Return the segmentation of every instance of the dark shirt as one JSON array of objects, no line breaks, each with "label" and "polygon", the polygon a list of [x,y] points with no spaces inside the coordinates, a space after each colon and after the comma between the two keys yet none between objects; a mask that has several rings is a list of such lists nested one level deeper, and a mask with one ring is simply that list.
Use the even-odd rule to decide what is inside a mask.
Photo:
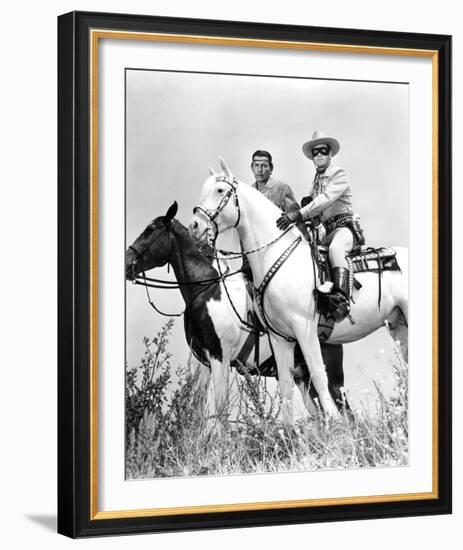
[{"label": "dark shirt", "polygon": [[[299,206],[289,185],[270,177],[264,186],[258,186],[256,181],[251,185],[259,191],[284,212],[287,212],[293,210],[298,210]],[[253,281],[252,273],[247,256],[244,256],[243,260],[242,269],[244,275],[249,281]]]},{"label": "dark shirt", "polygon": [[285,212],[296,209],[299,209],[299,205],[296,200],[290,186],[280,181],[270,177],[264,186],[258,186],[257,181],[252,184],[253,187],[258,190],[280,209]]}]

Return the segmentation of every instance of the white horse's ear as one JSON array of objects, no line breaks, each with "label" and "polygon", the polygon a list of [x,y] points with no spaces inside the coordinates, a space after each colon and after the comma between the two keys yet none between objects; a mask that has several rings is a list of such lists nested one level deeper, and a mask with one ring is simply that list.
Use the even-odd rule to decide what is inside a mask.
[{"label": "white horse's ear", "polygon": [[217,174],[214,169],[210,166],[209,167],[209,172],[211,176],[216,176]]},{"label": "white horse's ear", "polygon": [[233,174],[231,170],[227,165],[224,160],[220,155],[219,158],[220,165],[225,175],[229,177],[233,177]]}]

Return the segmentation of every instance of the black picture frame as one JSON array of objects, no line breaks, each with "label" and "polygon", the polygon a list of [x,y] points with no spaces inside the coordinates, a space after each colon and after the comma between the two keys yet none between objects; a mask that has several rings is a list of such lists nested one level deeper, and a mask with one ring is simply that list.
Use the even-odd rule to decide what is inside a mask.
[{"label": "black picture frame", "polygon": [[[58,324],[58,532],[69,537],[80,537],[136,533],[259,526],[451,513],[451,339],[452,329],[451,154],[451,36],[422,34],[190,19],[102,13],[73,12],[58,17]],[[437,148],[438,252],[437,373],[437,475],[436,495],[428,499],[278,508],[145,516],[127,513],[125,517],[96,517],[91,504],[92,492],[90,471],[92,466],[91,445],[91,311],[91,191],[89,182],[91,177],[90,33],[92,29],[118,30],[126,32],[153,33],[301,42],[381,48],[401,48],[419,51],[431,50],[437,61]]]}]

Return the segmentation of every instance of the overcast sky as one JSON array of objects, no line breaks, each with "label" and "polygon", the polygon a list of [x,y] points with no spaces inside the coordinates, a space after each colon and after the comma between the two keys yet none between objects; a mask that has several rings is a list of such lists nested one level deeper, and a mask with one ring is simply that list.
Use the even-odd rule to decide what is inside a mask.
[{"label": "overcast sky", "polygon": [[[313,164],[303,154],[301,148],[317,129],[339,140],[342,147],[333,162],[346,169],[351,182],[354,210],[360,214],[368,246],[388,244],[408,247],[409,166],[408,86],[404,84],[335,81],[311,79],[128,70],[126,94],[126,195],[127,245],[131,243],[152,219],[163,214],[175,199],[179,205],[178,219],[187,226],[210,165],[218,167],[218,155],[223,156],[238,178],[246,182],[253,181],[250,163],[252,153],[257,149],[270,150],[274,161],[274,176],[290,185],[298,199],[307,194],[314,175]],[[345,372],[350,388],[366,389],[369,377],[388,377],[391,345],[383,328],[366,340],[345,346]],[[130,366],[138,364],[143,349],[142,336],[152,337],[165,321],[148,306],[144,288],[127,283],[127,360]],[[153,299],[165,310],[178,313],[184,307],[179,291],[152,290]],[[184,361],[186,350],[182,319],[176,321],[172,343],[173,365]],[[155,276],[169,278],[165,269],[158,269]]]}]

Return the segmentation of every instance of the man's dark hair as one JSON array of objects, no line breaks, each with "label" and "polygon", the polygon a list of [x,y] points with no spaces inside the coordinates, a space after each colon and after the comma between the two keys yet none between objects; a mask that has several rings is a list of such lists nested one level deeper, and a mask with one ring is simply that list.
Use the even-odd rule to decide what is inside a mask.
[{"label": "man's dark hair", "polygon": [[272,158],[271,154],[267,151],[263,150],[258,150],[254,152],[252,156],[252,161],[256,160],[255,159],[255,157],[265,157],[268,159],[270,167],[273,171],[273,165]]}]

